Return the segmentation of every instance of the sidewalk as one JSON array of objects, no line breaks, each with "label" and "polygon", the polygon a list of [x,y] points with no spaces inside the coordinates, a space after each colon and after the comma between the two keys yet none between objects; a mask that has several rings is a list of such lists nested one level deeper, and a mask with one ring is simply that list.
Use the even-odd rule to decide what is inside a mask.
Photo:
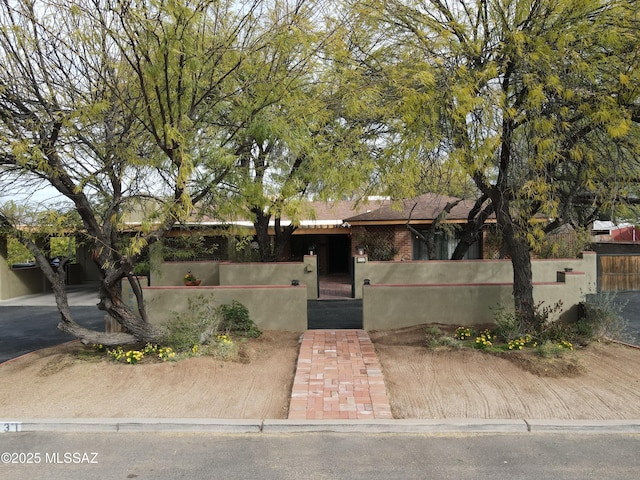
[{"label": "sidewalk", "polygon": [[362,330],[309,330],[303,335],[292,392],[289,413],[289,420],[374,419],[393,419],[387,396],[381,369],[368,334]]}]

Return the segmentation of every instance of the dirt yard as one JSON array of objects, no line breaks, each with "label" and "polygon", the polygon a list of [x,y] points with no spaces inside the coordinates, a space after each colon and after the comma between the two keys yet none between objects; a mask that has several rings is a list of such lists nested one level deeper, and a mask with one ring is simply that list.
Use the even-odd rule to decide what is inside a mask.
[{"label": "dirt yard", "polygon": [[[246,342],[242,362],[227,362],[208,357],[197,357],[177,362],[143,363],[134,366],[116,363],[96,356],[77,342],[40,351],[0,365],[0,416],[6,419],[91,417],[118,418],[136,417],[157,418],[286,418],[298,347],[299,333],[265,332],[262,338]],[[561,362],[539,362],[515,361],[471,350],[431,351],[424,348],[424,326],[416,328],[371,333],[382,366],[394,416],[398,418],[428,419],[433,418],[639,419],[640,413],[640,350],[622,346],[597,344],[571,354]]]},{"label": "dirt yard", "polygon": [[546,360],[519,352],[509,352],[500,357],[475,350],[458,350],[430,351],[424,348],[424,326],[399,330],[370,333],[381,363],[394,417],[414,419],[472,418],[487,419],[640,419],[640,349],[614,344],[594,344],[567,354],[560,360]]}]

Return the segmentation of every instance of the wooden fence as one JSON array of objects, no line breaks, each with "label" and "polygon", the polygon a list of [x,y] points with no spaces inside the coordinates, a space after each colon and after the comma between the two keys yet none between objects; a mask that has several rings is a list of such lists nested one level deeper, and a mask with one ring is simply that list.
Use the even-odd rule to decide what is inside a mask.
[{"label": "wooden fence", "polygon": [[640,290],[640,255],[606,255],[598,254],[598,287],[600,291],[613,291]]}]

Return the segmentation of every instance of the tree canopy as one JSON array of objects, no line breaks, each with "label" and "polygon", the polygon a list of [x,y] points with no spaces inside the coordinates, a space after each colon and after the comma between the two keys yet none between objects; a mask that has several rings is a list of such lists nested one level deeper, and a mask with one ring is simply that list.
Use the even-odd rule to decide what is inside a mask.
[{"label": "tree canopy", "polygon": [[[270,39],[257,27],[264,2],[174,1],[3,2],[0,7],[0,165],[3,170],[3,186],[10,188],[9,177],[21,182],[45,181],[66,198],[81,220],[76,226],[92,249],[94,258],[101,271],[100,307],[126,327],[128,334],[102,334],[87,331],[74,322],[65,299],[62,277],[54,272],[33,238],[18,225],[33,216],[15,215],[15,210],[3,209],[4,228],[10,227],[29,248],[53,285],[61,316],[60,328],[90,342],[108,344],[154,339],[158,333],[146,317],[141,290],[130,274],[148,247],[163,237],[177,223],[191,216],[193,204],[205,198],[215,203],[218,185],[232,168],[235,158],[232,144],[234,132],[219,128],[216,120],[223,115],[233,97],[240,95],[245,87],[235,73],[252,54],[265,47]],[[138,299],[137,316],[122,300],[118,282],[128,277]],[[143,211],[142,227],[133,237],[123,234],[124,216]]]},{"label": "tree canopy", "polygon": [[[639,95],[633,79],[637,79],[638,5],[631,1],[574,0],[382,1],[371,0],[352,5],[361,29],[375,25],[378,40],[371,58],[384,59],[373,68],[380,78],[389,78],[397,72],[397,58],[416,67],[416,74],[395,80],[412,93],[416,88],[416,78],[421,79],[422,98],[405,94],[403,109],[421,113],[407,119],[405,134],[411,134],[433,152],[442,152],[471,178],[480,194],[489,200],[513,263],[515,308],[534,321],[530,251],[544,234],[542,221],[551,218],[556,223],[582,224],[608,204],[636,198],[638,131],[634,119]],[[392,63],[380,52],[395,51]]]}]

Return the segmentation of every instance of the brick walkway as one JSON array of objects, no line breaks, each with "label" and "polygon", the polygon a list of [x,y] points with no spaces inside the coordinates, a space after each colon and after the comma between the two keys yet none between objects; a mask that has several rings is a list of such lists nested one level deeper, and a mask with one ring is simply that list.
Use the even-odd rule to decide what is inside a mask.
[{"label": "brick walkway", "polygon": [[389,404],[382,374],[372,343],[367,333],[362,330],[309,330],[303,335],[292,392],[288,419],[320,420],[325,419],[393,419]]}]

